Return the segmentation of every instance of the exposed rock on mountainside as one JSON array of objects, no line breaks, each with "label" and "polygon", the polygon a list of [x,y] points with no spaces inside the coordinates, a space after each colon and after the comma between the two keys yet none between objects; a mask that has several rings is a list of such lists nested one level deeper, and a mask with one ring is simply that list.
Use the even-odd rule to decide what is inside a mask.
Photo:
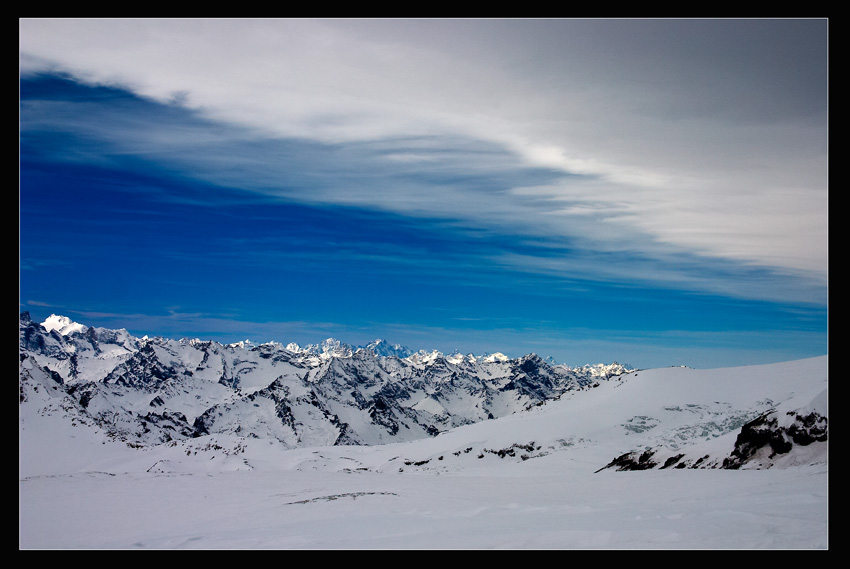
[{"label": "exposed rock on mountainside", "polygon": [[699,445],[685,453],[672,454],[669,448],[662,446],[637,450],[622,454],[600,469],[637,470],[676,468],[720,468],[724,469],[767,468],[786,457],[791,457],[791,451],[817,443],[825,443],[828,439],[828,419],[816,410],[801,408],[782,412],[775,409],[764,412],[738,429],[733,449],[727,456],[719,456],[715,453],[701,454],[705,449]]},{"label": "exposed rock on mountainside", "polygon": [[825,442],[828,438],[828,419],[813,411],[803,416],[795,411],[788,411],[787,415],[794,419],[790,424],[780,424],[776,410],[761,416],[743,426],[730,456],[724,460],[722,468],[737,469],[755,460],[770,460],[787,453],[796,445],[806,446],[814,442]]}]

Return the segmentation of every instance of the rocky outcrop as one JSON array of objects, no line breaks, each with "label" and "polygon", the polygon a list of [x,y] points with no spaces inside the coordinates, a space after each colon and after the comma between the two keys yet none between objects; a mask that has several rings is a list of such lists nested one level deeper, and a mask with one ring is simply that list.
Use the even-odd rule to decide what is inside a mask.
[{"label": "rocky outcrop", "polygon": [[596,472],[607,469],[623,471],[673,468],[677,469],[690,468],[708,469],[712,468],[731,469],[752,468],[770,468],[776,459],[812,444],[826,442],[828,438],[828,419],[815,411],[789,410],[783,415],[774,409],[760,415],[742,426],[739,431],[733,449],[728,456],[713,456],[709,454],[679,452],[671,455],[665,447],[646,448],[621,454]]},{"label": "rocky outcrop", "polygon": [[802,415],[795,411],[789,411],[786,415],[794,419],[788,424],[781,424],[776,410],[760,416],[742,427],[730,456],[723,461],[722,468],[731,469],[738,469],[761,455],[765,455],[769,459],[788,453],[797,445],[806,446],[816,442],[826,442],[828,437],[828,419],[813,411]]}]

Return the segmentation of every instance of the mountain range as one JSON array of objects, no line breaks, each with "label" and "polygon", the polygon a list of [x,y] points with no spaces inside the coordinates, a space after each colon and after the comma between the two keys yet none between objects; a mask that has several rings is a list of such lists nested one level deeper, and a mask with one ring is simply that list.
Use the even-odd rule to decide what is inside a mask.
[{"label": "mountain range", "polygon": [[416,352],[382,341],[359,347],[332,340],[309,346],[134,337],[126,331],[89,327],[55,315],[38,324],[25,313],[20,316],[19,367],[19,454],[20,544],[22,548],[564,548],[826,548],[828,541],[828,357],[750,366],[699,370],[682,366],[641,370],[615,364],[573,368],[552,364],[532,354],[519,358]]},{"label": "mountain range", "polygon": [[549,364],[533,353],[513,360],[500,353],[480,356],[417,351],[381,339],[358,348],[333,339],[302,348],[295,344],[241,342],[230,344],[198,340],[134,337],[126,331],[85,326],[55,314],[38,324],[25,313],[20,317],[21,402],[38,377],[47,377],[65,394],[83,423],[96,425],[114,439],[137,445],[150,445],[214,434],[231,434],[253,438],[274,438],[289,447],[332,445],[371,445],[430,437],[459,426],[512,414],[557,398],[567,392],[589,388],[629,370],[620,364],[574,367]]},{"label": "mountain range", "polygon": [[[238,342],[231,344],[197,340],[135,337],[126,331],[85,326],[55,314],[38,324],[25,311],[20,318],[20,402],[22,406],[39,406],[41,414],[59,414],[72,424],[96,430],[105,439],[139,449],[188,442],[212,436],[227,436],[242,440],[271,440],[287,449],[355,445],[378,445],[430,439],[461,427],[510,416],[527,416],[532,410],[568,398],[573,406],[591,399],[580,394],[609,386],[635,385],[640,371],[617,363],[576,368],[550,364],[534,354],[512,359],[500,353],[482,356],[416,351],[380,340],[358,348],[333,339],[302,348],[295,344]],[[656,394],[653,412],[637,410],[608,426],[633,439],[650,437],[597,465],[597,469],[640,470],[656,468],[736,468],[768,465],[797,449],[822,448],[828,436],[826,372],[816,371],[813,379],[799,378],[794,386],[746,383],[746,399],[733,403],[729,394],[682,400]],[[502,456],[532,456],[540,449],[518,440],[494,451]],[[683,376],[689,368],[670,368],[663,370],[646,370],[643,374]],[[637,395],[605,405],[615,409],[634,405]],[[611,409],[599,408],[594,413],[603,417]],[[694,392],[704,391],[708,385],[694,384]],[[575,440],[576,433],[552,440]],[[717,382],[718,372],[705,382]],[[642,389],[643,397],[655,391]]]}]

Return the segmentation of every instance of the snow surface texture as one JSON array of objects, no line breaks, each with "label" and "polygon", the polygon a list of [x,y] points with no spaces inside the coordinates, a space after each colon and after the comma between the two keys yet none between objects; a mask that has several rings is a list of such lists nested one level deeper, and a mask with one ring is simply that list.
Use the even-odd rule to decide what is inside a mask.
[{"label": "snow surface texture", "polygon": [[[536,356],[517,359],[417,353],[384,343],[392,352],[358,350],[333,342],[307,349],[277,344],[223,346],[210,342],[133,338],[125,331],[88,328],[58,316],[38,325],[22,314],[20,380],[20,548],[474,548],[827,548],[827,357],[761,366],[708,370],[680,368],[629,371],[622,366],[575,369],[549,365]],[[345,434],[383,444],[354,444]]]}]

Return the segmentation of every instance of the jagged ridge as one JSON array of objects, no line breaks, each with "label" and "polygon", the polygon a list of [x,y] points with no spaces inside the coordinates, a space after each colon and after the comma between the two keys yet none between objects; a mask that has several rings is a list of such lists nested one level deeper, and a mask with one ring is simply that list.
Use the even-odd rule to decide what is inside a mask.
[{"label": "jagged ridge", "polygon": [[[54,314],[43,325],[32,321],[28,313],[20,314],[20,353],[28,368],[36,368],[66,394],[81,422],[93,423],[113,438],[137,445],[152,444],[213,434],[234,434],[247,437],[276,439],[291,447],[322,445],[378,444],[431,437],[455,427],[523,411],[574,390],[586,389],[629,370],[620,364],[591,366],[576,369],[548,363],[533,353],[513,360],[501,354],[478,356],[412,350],[380,340],[359,348],[332,339],[305,348],[273,342],[255,345],[248,341],[225,345],[211,341],[132,337],[127,331],[88,327]],[[21,369],[22,395],[33,379]]]}]

